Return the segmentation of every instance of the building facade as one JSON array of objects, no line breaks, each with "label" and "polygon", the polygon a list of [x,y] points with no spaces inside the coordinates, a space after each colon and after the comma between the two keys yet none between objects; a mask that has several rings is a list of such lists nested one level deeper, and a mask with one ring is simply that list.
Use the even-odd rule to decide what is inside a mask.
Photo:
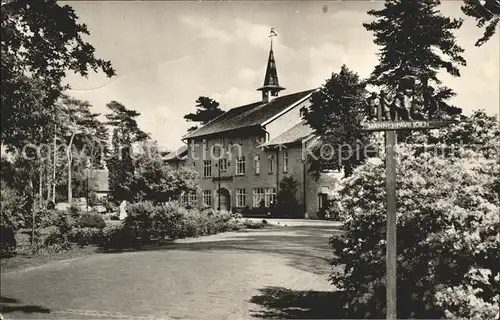
[{"label": "building facade", "polygon": [[174,167],[186,166],[191,167],[200,174],[200,194],[183,195],[181,201],[215,209],[240,211],[263,206],[269,208],[277,199],[280,183],[286,177],[293,177],[298,187],[296,198],[300,204],[298,210],[300,217],[311,217],[316,216],[321,207],[326,205],[326,195],[334,182],[339,177],[340,173],[321,174],[319,180],[315,180],[308,170],[306,149],[317,140],[313,131],[302,119],[302,112],[310,106],[310,97],[315,89],[279,96],[279,92],[285,89],[279,85],[273,50],[271,45],[263,87],[256,89],[262,92],[261,101],[231,109],[203,126],[183,137],[184,146],[164,159]]}]

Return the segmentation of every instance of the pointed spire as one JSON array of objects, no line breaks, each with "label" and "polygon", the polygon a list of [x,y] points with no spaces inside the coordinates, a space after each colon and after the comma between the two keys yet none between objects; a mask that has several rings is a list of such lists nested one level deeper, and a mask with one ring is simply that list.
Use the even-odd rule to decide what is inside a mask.
[{"label": "pointed spire", "polygon": [[269,102],[270,96],[278,96],[279,91],[286,89],[280,86],[279,84],[276,66],[273,50],[273,40],[272,42],[273,37],[278,36],[273,27],[271,30],[269,37],[271,38],[271,43],[266,72],[263,87],[256,89],[262,92],[262,98],[263,102]]}]

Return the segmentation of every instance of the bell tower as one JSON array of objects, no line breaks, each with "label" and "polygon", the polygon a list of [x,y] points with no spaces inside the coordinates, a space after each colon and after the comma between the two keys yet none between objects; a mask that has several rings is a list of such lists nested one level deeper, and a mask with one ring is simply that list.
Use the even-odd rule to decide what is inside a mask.
[{"label": "bell tower", "polygon": [[272,27],[269,35],[271,42],[269,55],[267,65],[264,82],[263,86],[257,89],[257,90],[262,92],[262,102],[266,103],[270,101],[272,97],[277,97],[279,92],[282,90],[285,90],[285,88],[280,86],[279,84],[276,66],[273,50],[273,37],[278,35]]}]

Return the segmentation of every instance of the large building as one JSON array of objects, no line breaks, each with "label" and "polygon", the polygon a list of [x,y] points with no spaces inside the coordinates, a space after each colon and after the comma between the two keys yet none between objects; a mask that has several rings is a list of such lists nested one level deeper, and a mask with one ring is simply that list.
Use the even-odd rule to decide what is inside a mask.
[{"label": "large building", "polygon": [[286,177],[293,177],[298,186],[296,197],[300,206],[298,210],[300,217],[311,217],[316,216],[321,207],[326,205],[326,195],[334,180],[339,177],[339,173],[322,173],[318,181],[308,173],[307,148],[318,140],[313,131],[302,119],[302,111],[310,106],[310,96],[315,89],[279,96],[284,87],[280,86],[271,41],[271,46],[263,86],[257,89],[263,94],[261,100],[253,103],[233,108],[201,127],[183,137],[184,146],[167,156],[165,160],[176,168],[189,165],[201,175],[200,194],[183,195],[182,201],[216,209],[242,211],[245,207],[254,208],[264,205],[268,207],[276,201],[281,180]]}]

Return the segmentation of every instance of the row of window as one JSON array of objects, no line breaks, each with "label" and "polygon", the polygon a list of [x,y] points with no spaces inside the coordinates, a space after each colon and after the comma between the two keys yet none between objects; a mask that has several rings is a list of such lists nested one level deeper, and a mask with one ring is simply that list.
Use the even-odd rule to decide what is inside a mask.
[{"label": "row of window", "polygon": [[[236,158],[235,175],[245,175],[246,163],[244,156]],[[212,177],[212,160],[203,160],[203,178]],[[283,154],[283,172],[288,172],[289,162],[288,152],[285,151]],[[254,157],[254,173],[258,175],[260,172],[260,156],[258,155]],[[273,155],[268,155],[268,166],[269,172],[271,175],[274,171],[274,159]],[[220,159],[219,162],[220,172],[227,172],[227,159]],[[195,165],[195,163],[192,164]]]},{"label": "row of window", "polygon": [[[276,188],[254,188],[253,191],[253,198],[252,207],[258,207],[262,205],[266,207],[270,207],[271,203],[276,201]],[[247,200],[247,196],[246,189],[236,189],[236,207],[244,207],[248,205]],[[212,207],[213,203],[213,190],[203,190],[202,196],[202,200],[203,206]],[[181,196],[181,203],[184,204],[195,205],[197,200],[196,193],[186,193]]]}]

